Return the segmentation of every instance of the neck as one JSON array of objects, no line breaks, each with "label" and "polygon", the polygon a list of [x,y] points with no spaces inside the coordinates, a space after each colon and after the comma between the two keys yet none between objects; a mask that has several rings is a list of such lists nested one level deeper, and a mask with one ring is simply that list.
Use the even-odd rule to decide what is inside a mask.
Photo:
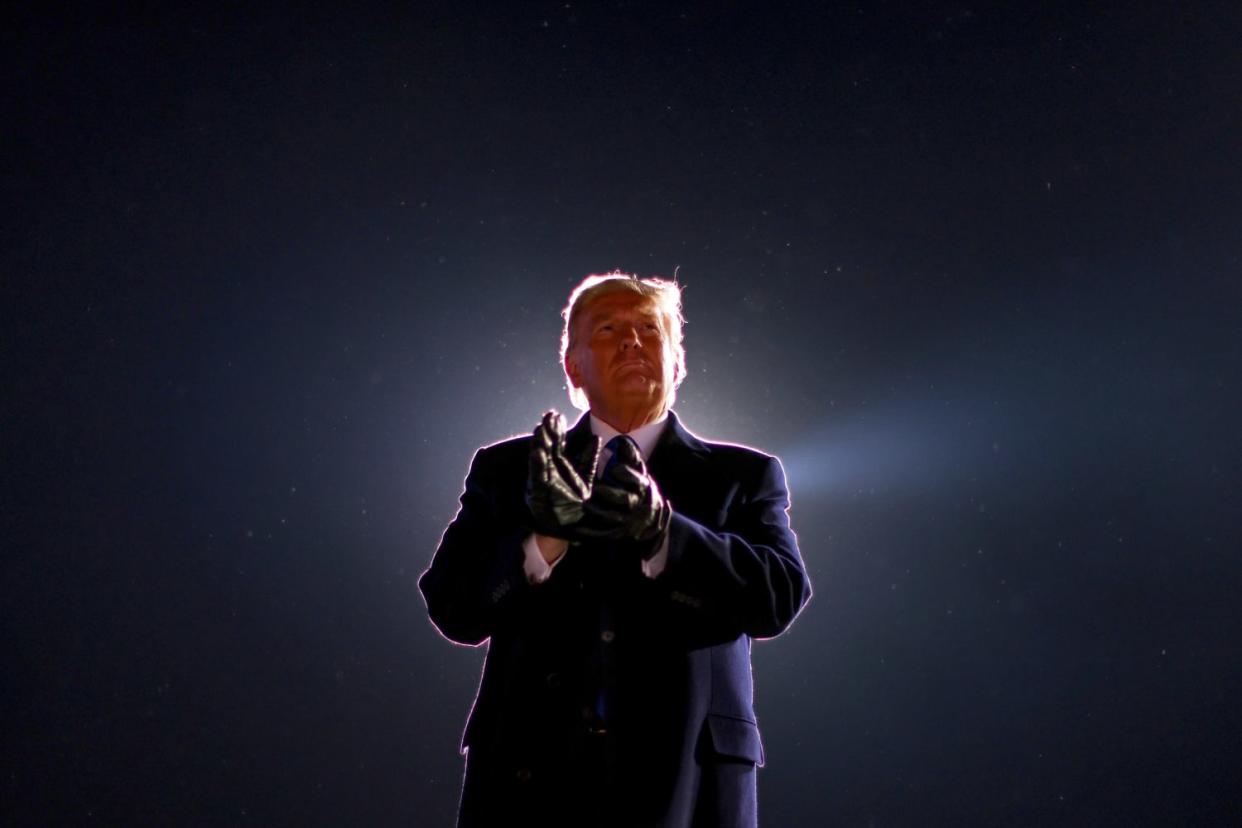
[{"label": "neck", "polygon": [[666,406],[625,411],[601,409],[593,406],[590,412],[597,418],[623,434],[627,434],[643,426],[658,420],[668,411]]}]

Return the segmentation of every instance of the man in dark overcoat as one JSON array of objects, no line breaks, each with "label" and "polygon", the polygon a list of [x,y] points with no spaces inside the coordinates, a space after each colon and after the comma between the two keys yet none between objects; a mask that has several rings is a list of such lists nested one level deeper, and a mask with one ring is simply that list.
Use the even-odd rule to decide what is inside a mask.
[{"label": "man in dark overcoat", "polygon": [[461,743],[467,759],[458,823],[463,828],[506,825],[695,828],[757,825],[756,768],[765,761],[753,706],[750,652],[753,640],[773,637],[787,629],[812,594],[788,515],[789,497],[779,460],[749,447],[703,441],[687,430],[670,407],[685,373],[680,291],[676,282],[614,274],[588,277],[575,289],[563,314],[562,359],[574,403],[588,410],[568,431],[560,415],[549,411],[532,434],[479,449],[472,462],[459,508],[419,584],[434,625],[451,642],[488,646],[482,679]]}]

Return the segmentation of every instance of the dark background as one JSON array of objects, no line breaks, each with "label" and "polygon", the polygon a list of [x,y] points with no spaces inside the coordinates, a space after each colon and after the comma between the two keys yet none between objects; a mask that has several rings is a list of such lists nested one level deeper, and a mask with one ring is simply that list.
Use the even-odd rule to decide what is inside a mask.
[{"label": "dark background", "polygon": [[569,407],[556,357],[560,305],[582,275],[612,269],[678,276],[685,287],[689,372],[677,410],[701,436],[756,444],[785,458],[815,598],[785,637],[755,646],[756,696],[769,762],[759,775],[765,825],[1222,825],[1239,811],[1242,670],[1238,412],[1242,283],[1242,16],[1236,3],[1098,4],[483,3],[455,2],[330,10],[144,6],[5,13],[0,300],[3,766],[0,800],[5,824],[451,825],[462,766],[456,748],[484,654],[438,638],[414,586],[455,506],[471,451]]}]

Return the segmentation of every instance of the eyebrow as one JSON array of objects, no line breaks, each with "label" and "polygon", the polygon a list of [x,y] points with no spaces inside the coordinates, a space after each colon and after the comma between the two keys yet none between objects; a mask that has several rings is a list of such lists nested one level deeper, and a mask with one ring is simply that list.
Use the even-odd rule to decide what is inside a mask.
[{"label": "eyebrow", "polygon": [[[610,315],[593,321],[589,329],[592,332],[600,330],[604,326],[612,325],[617,317]],[[658,316],[641,315],[636,321],[640,324],[648,324],[657,328],[661,328],[661,323]]]},{"label": "eyebrow", "polygon": [[[598,325],[616,318],[621,315],[614,311],[598,316],[593,316],[590,321],[594,325]],[[660,315],[658,311],[643,311],[636,314],[637,318],[644,320],[652,320],[659,321]]]}]

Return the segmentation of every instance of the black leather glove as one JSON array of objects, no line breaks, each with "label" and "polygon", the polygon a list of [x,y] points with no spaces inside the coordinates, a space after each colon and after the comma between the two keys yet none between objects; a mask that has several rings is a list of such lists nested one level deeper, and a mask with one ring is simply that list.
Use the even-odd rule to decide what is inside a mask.
[{"label": "black leather glove", "polygon": [[648,471],[635,443],[628,438],[619,443],[603,477],[596,482],[586,507],[586,515],[579,525],[578,534],[585,537],[604,538],[637,542],[649,545],[643,557],[649,558],[659,550],[660,543],[667,534],[672,516],[672,509]]},{"label": "black leather glove", "polygon": [[591,495],[600,451],[600,439],[593,436],[575,462],[566,456],[566,435],[564,419],[556,411],[548,411],[534,432],[530,450],[525,499],[534,521],[533,530],[540,534],[567,539],[576,539],[575,528],[583,519],[587,502]]}]

